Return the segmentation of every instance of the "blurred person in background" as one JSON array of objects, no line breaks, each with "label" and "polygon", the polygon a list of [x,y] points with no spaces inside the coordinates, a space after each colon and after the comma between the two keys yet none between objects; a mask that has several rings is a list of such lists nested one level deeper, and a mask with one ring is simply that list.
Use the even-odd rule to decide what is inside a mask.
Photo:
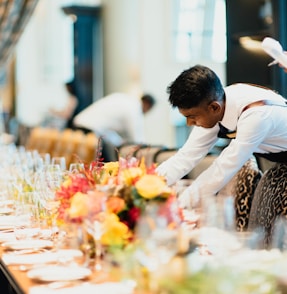
[{"label": "blurred person in background", "polygon": [[155,105],[156,101],[152,95],[146,94],[142,95],[140,99],[131,95],[124,93],[113,93],[96,101],[74,117],[73,123],[75,127],[83,128],[95,132],[97,136],[101,137],[103,150],[102,150],[104,161],[113,161],[117,160],[116,148],[125,143],[145,143],[144,128],[144,115]]}]

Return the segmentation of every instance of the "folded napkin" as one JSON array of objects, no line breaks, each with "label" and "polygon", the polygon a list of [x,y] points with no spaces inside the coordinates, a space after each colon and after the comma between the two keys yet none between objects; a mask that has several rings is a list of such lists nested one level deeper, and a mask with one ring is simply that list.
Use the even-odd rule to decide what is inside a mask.
[{"label": "folded napkin", "polygon": [[72,287],[68,287],[68,283],[66,289],[63,283],[63,288],[57,289],[53,289],[53,283],[49,285],[45,286],[43,285],[39,286],[35,286],[30,289],[29,294],[77,294],[81,293],[90,294],[130,294],[134,293],[134,289],[135,283],[129,281],[125,282],[111,282],[103,283],[99,284],[85,283]]}]

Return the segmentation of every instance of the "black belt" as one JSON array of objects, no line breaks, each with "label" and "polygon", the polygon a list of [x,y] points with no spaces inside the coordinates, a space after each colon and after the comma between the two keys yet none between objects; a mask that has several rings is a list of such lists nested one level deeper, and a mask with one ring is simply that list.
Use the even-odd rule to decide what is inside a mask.
[{"label": "black belt", "polygon": [[272,162],[283,163],[287,163],[287,151],[281,151],[283,152],[273,153],[254,153],[255,156],[261,157],[266,159]]}]

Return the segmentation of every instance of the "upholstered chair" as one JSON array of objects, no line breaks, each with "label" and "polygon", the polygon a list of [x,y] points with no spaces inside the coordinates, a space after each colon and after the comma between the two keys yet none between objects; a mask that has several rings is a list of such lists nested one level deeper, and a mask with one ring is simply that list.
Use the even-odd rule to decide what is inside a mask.
[{"label": "upholstered chair", "polygon": [[264,242],[263,247],[268,248],[272,247],[272,243],[276,221],[282,217],[286,219],[287,213],[287,164],[277,163],[267,170],[264,173],[256,189],[250,213],[249,230],[262,229],[264,233]]}]

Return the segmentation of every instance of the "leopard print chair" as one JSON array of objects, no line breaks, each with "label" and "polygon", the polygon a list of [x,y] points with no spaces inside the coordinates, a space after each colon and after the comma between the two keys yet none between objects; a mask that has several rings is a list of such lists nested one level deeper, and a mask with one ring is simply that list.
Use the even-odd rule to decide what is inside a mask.
[{"label": "leopard print chair", "polygon": [[281,218],[282,216],[286,218],[287,214],[287,164],[277,163],[272,167],[264,173],[255,191],[254,197],[251,208],[250,214],[250,218],[248,228],[250,230],[261,229],[264,233],[264,238],[262,246],[263,248],[268,249],[272,247],[272,241],[276,220]]},{"label": "leopard print chair", "polygon": [[236,230],[240,232],[247,231],[252,202],[255,190],[262,176],[262,172],[259,168],[255,157],[251,157],[230,181],[226,186],[221,189],[217,195],[218,200],[223,199],[227,196],[233,195],[234,199],[235,221]]},{"label": "leopard print chair", "polygon": [[233,189],[232,193],[234,196],[235,213],[236,225],[236,229],[241,232],[247,230],[250,216],[251,206],[256,188],[262,176],[262,172],[260,170],[254,157],[248,160],[235,176],[232,181],[233,183]]}]

